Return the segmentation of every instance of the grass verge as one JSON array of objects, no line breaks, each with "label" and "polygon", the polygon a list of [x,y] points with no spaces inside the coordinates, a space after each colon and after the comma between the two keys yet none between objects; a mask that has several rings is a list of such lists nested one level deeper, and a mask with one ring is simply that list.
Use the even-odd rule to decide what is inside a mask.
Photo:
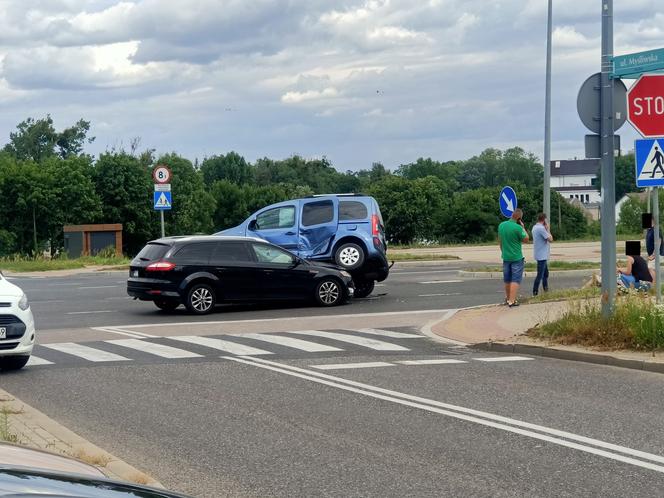
[{"label": "grass verge", "polygon": [[601,302],[597,299],[585,299],[570,301],[567,309],[558,320],[534,328],[528,331],[529,336],[566,345],[577,345],[607,349],[625,349],[647,351],[664,350],[664,308],[656,305],[651,296],[635,293],[631,293],[617,298],[614,313],[608,318],[603,318],[601,311]]},{"label": "grass verge", "polygon": [[561,289],[542,293],[537,296],[531,297],[526,297],[521,300],[522,303],[534,304],[539,303],[565,300],[586,299],[590,299],[598,297],[601,295],[601,289],[598,287],[589,287],[591,288],[573,289]]},{"label": "grass verge", "polygon": [[[594,269],[599,270],[599,262],[583,261],[550,261],[548,265],[550,271],[553,270],[577,270]],[[485,266],[468,269],[468,271],[479,272],[502,272],[502,266],[494,265]],[[525,265],[525,271],[537,271],[537,264],[534,262],[527,262]]]},{"label": "grass verge", "polygon": [[9,422],[9,415],[18,414],[22,412],[10,409],[6,407],[2,407],[0,410],[0,441],[16,444],[19,443],[19,438],[16,434],[12,432]]},{"label": "grass verge", "polygon": [[55,259],[31,258],[20,256],[0,258],[0,270],[16,272],[31,272],[57,270],[64,270],[84,268],[90,266],[126,266],[130,263],[130,258],[120,257],[104,257],[96,256],[84,257],[73,259],[61,258]]},{"label": "grass verge", "polygon": [[423,254],[401,253],[388,253],[387,259],[390,261],[422,261],[445,260],[461,260],[458,256],[442,254]]}]

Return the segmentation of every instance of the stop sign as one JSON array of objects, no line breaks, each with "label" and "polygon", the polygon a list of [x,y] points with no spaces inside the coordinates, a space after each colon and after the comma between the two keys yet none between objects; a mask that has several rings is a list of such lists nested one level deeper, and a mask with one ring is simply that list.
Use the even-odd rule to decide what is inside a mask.
[{"label": "stop sign", "polygon": [[629,90],[627,94],[627,101],[628,121],[645,137],[657,137],[664,136],[664,74],[654,74],[652,75],[643,75],[637,81]]}]

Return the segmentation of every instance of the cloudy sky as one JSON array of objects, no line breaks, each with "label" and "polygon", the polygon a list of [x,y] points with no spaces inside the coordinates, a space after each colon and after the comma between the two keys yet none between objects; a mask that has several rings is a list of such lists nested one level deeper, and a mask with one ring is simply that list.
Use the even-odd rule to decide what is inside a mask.
[{"label": "cloudy sky", "polygon": [[[108,148],[127,146],[133,137],[141,137],[141,146],[163,152],[177,151],[191,160],[234,150],[252,161],[259,157],[283,158],[295,153],[308,157],[327,156],[339,170],[366,168],[378,160],[391,169],[422,156],[443,160],[467,158],[488,147],[520,146],[541,157],[543,132],[546,0],[0,0],[0,136],[4,142],[14,127],[27,116],[40,117],[50,113],[58,127],[68,126],[81,117],[91,122],[96,141],[88,151],[96,154]],[[600,0],[554,0],[553,159],[583,156],[583,128],[576,114],[576,97],[580,84],[600,66]],[[660,0],[615,0],[615,54],[626,53],[664,46],[664,18]],[[621,131],[624,147],[636,137],[627,124]]]}]

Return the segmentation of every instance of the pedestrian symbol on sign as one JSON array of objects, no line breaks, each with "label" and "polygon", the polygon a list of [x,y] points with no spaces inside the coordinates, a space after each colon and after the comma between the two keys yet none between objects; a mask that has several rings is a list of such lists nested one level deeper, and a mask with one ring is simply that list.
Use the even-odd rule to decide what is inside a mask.
[{"label": "pedestrian symbol on sign", "polygon": [[170,210],[172,207],[172,201],[171,192],[154,192],[154,210]]}]

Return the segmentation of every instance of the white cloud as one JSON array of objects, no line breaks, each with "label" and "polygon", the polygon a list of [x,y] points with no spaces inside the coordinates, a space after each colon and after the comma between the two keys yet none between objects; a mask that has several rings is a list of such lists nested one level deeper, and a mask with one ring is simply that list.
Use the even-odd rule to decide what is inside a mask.
[{"label": "white cloud", "polygon": [[286,93],[281,97],[281,101],[285,103],[294,104],[310,101],[320,101],[320,100],[333,98],[338,96],[338,91],[334,88],[330,87],[322,90],[323,91],[311,90],[302,92],[292,91]]}]

